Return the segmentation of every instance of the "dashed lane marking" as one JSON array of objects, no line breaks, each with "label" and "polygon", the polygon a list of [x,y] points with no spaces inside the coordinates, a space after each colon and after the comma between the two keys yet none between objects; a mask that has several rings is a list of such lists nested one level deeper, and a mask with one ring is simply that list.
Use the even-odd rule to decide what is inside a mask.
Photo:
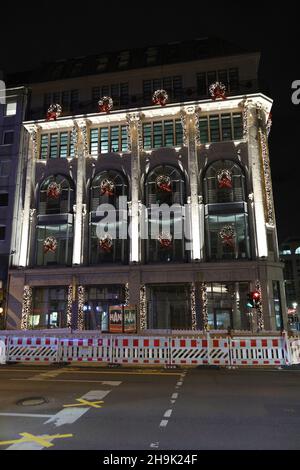
[{"label": "dashed lane marking", "polygon": [[168,420],[162,420],[160,423],[159,427],[166,427],[168,423]]},{"label": "dashed lane marking", "polygon": [[38,414],[20,413],[0,413],[0,416],[20,417],[24,417],[41,418],[46,418],[54,416],[52,415],[42,414]]},{"label": "dashed lane marking", "polygon": [[164,418],[170,418],[172,413],[172,409],[168,409],[164,414]]},{"label": "dashed lane marking", "polygon": [[173,393],[171,398],[174,400],[176,400],[177,399],[179,394],[177,393]]},{"label": "dashed lane marking", "polygon": [[75,422],[85,414],[90,408],[87,407],[83,408],[76,408],[72,407],[70,408],[61,410],[61,411],[54,415],[51,416],[49,420],[45,421],[44,424],[52,424],[52,423],[57,427],[67,424],[72,424]]}]

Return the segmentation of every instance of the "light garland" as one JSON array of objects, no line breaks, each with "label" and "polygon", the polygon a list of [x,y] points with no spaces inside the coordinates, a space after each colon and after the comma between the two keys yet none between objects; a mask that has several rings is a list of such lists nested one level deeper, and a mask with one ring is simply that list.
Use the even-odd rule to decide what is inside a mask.
[{"label": "light garland", "polygon": [[107,96],[103,96],[98,102],[99,110],[99,112],[105,112],[108,114],[113,108],[113,101],[111,97]]},{"label": "light garland", "polygon": [[124,301],[124,305],[127,306],[129,305],[130,296],[129,287],[129,283],[127,283],[125,284]]},{"label": "light garland", "polygon": [[257,312],[257,319],[258,329],[260,330],[264,330],[264,319],[262,301],[261,288],[261,284],[259,280],[257,280],[255,286],[256,291],[259,292],[260,297],[259,297],[260,299],[256,308]]},{"label": "light garland", "polygon": [[273,202],[273,195],[272,186],[270,165],[268,147],[267,138],[265,132],[261,129],[259,129],[259,136],[261,157],[262,163],[263,173],[263,177],[265,189],[265,204],[267,223],[270,225],[275,225],[275,220]]},{"label": "light garland", "polygon": [[27,285],[24,285],[23,296],[22,308],[21,327],[22,330],[26,330],[28,329],[29,317],[32,313],[32,290],[31,286]]},{"label": "light garland", "polygon": [[72,315],[73,297],[73,286],[71,283],[68,287],[67,302],[67,325],[68,327],[72,325]]},{"label": "light garland", "polygon": [[145,330],[147,327],[147,307],[146,290],[146,286],[143,284],[140,288],[140,328],[141,330]]},{"label": "light garland", "polygon": [[157,90],[153,93],[152,100],[153,104],[158,105],[165,106],[168,100],[168,95],[166,91],[162,89],[158,90]]},{"label": "light garland", "polygon": [[48,121],[55,120],[60,116],[62,112],[62,108],[60,104],[51,104],[48,109],[46,117],[47,122]]},{"label": "light garland", "polygon": [[81,285],[79,286],[78,287],[78,330],[84,330],[84,315],[85,295],[85,287]]},{"label": "light garland", "polygon": [[204,331],[208,331],[209,327],[208,326],[208,306],[207,287],[206,283],[201,283],[200,288],[201,293],[202,309],[202,315],[203,329]]},{"label": "light garland", "polygon": [[197,326],[196,309],[196,290],[195,283],[192,283],[190,286],[190,293],[191,311],[192,329],[193,331],[197,330]]}]

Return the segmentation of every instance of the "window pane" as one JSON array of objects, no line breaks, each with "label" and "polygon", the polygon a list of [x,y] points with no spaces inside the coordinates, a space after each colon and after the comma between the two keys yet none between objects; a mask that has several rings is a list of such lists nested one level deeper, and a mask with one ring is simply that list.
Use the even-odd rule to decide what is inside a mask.
[{"label": "window pane", "polygon": [[206,73],[198,73],[197,76],[197,92],[200,97],[207,95],[207,90],[206,77]]},{"label": "window pane", "polygon": [[0,207],[3,207],[8,206],[8,193],[0,193]]},{"label": "window pane", "polygon": [[162,122],[157,122],[153,123],[153,147],[156,148],[161,147],[163,146],[162,131]]},{"label": "window pane", "polygon": [[234,139],[237,140],[243,139],[243,118],[241,113],[236,113],[234,114],[233,115],[233,125],[234,135]]},{"label": "window pane", "polygon": [[109,149],[108,136],[108,128],[101,128],[100,131],[100,153],[108,153]]},{"label": "window pane", "polygon": [[126,152],[128,149],[128,144],[127,127],[125,126],[121,126],[121,150],[122,152]]},{"label": "window pane", "polygon": [[93,155],[98,155],[98,150],[99,134],[99,130],[97,129],[91,129],[90,134],[90,154]]},{"label": "window pane", "polygon": [[47,159],[48,155],[48,135],[46,134],[41,136],[41,143],[40,158],[43,159]]},{"label": "window pane", "polygon": [[210,122],[210,132],[211,142],[216,142],[220,141],[220,135],[219,116],[217,115],[213,115],[215,116],[210,116],[209,120]]},{"label": "window pane", "polygon": [[50,158],[57,158],[58,148],[57,150],[58,140],[58,134],[51,134],[50,137]]},{"label": "window pane", "polygon": [[6,105],[5,111],[5,115],[7,116],[11,116],[16,114],[17,106],[17,102],[8,102]]},{"label": "window pane", "polygon": [[164,124],[164,145],[167,147],[173,147],[174,145],[174,136],[173,121],[165,121]]},{"label": "window pane", "polygon": [[229,114],[225,114],[221,116],[222,128],[222,140],[226,141],[227,140],[232,140],[231,118],[231,115]]},{"label": "window pane", "polygon": [[111,127],[110,130],[110,151],[113,152],[118,152],[119,150],[119,127],[117,126],[115,127]]},{"label": "window pane", "polygon": [[60,158],[67,158],[68,156],[68,132],[64,132],[60,133],[60,147],[59,154]]},{"label": "window pane", "polygon": [[150,124],[144,124],[143,127],[143,146],[145,150],[148,150],[152,148],[152,125]]},{"label": "window pane", "polygon": [[199,120],[200,138],[200,142],[203,144],[209,142],[208,122],[208,118],[206,117],[201,117]]},{"label": "window pane", "polygon": [[176,146],[181,146],[183,143],[183,132],[182,125],[180,120],[176,120],[175,123],[176,141]]}]

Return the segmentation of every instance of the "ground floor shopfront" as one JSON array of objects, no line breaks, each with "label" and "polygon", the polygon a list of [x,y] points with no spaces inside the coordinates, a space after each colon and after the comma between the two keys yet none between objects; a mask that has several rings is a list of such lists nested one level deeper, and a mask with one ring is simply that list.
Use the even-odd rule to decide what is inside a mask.
[{"label": "ground floor shopfront", "polygon": [[[107,266],[103,268],[77,268],[12,270],[10,273],[7,324],[8,329],[25,329],[68,328],[90,330],[109,331],[109,307],[129,304],[137,307],[137,331],[148,330],[225,330],[229,328],[236,330],[255,330],[259,327],[268,330],[279,330],[286,326],[286,314],[281,265],[277,263],[259,262],[241,262],[239,263],[175,265],[119,266]],[[261,310],[247,308],[248,293],[258,288],[261,293]]]}]

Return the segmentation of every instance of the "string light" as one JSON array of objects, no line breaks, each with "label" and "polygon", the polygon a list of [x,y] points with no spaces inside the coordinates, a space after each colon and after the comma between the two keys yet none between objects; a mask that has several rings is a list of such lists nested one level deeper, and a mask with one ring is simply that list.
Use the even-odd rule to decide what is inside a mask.
[{"label": "string light", "polygon": [[141,330],[145,330],[147,327],[147,309],[146,290],[146,286],[144,285],[143,284],[140,288],[140,328]]},{"label": "string light", "polygon": [[202,311],[203,330],[208,332],[208,310],[207,306],[208,304],[207,291],[207,287],[206,283],[201,283],[200,290],[201,290],[202,310]]},{"label": "string light", "polygon": [[85,287],[81,285],[79,286],[78,287],[78,328],[79,330],[83,330],[84,328],[84,315],[85,295]]},{"label": "string light", "polygon": [[72,284],[68,286],[67,303],[67,326],[71,326],[72,322],[72,314],[73,296],[73,288]]},{"label": "string light", "polygon": [[191,308],[192,326],[192,330],[196,330],[197,328],[196,308],[196,290],[195,283],[192,283],[190,287],[190,296]]},{"label": "string light", "polygon": [[31,315],[32,311],[32,289],[29,285],[25,285],[24,287],[23,296],[22,314],[21,323],[21,329],[25,329],[24,330],[28,329],[29,317]]},{"label": "string light", "polygon": [[256,306],[257,313],[257,317],[258,329],[260,330],[264,330],[264,323],[263,308],[262,303],[261,288],[261,284],[259,280],[257,280],[255,286],[256,291],[259,293],[259,302],[257,302],[257,308]]}]

